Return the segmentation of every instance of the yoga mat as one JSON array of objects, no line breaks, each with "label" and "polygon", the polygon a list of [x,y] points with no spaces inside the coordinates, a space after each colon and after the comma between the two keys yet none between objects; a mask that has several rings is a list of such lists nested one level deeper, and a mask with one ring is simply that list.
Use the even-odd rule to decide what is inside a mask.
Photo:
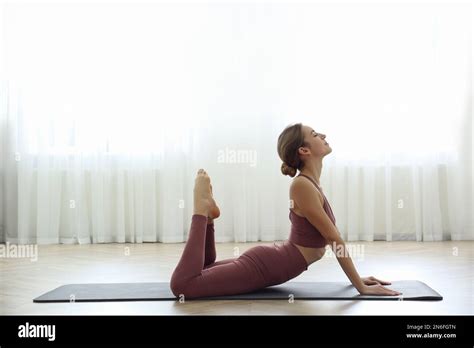
[{"label": "yoga mat", "polygon": [[[392,282],[388,288],[404,293],[398,296],[384,296],[360,295],[356,289],[350,283],[344,282],[288,282],[279,285],[268,287],[258,291],[244,294],[208,297],[187,300],[287,300],[291,298],[297,300],[405,300],[433,301],[442,300],[442,296],[423,282],[415,280],[401,280]],[[179,300],[172,293],[167,282],[158,282],[154,283],[108,283],[72,284],[61,286],[34,299],[33,302],[75,302],[120,301],[162,301],[169,300],[174,301]]]}]

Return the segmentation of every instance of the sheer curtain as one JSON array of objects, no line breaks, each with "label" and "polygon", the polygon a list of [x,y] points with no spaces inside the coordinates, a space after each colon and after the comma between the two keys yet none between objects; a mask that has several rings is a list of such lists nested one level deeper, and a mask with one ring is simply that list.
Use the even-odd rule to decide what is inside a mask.
[{"label": "sheer curtain", "polygon": [[210,173],[216,198],[223,214],[216,222],[216,241],[268,241],[285,239],[289,233],[288,206],[289,177],[281,176],[275,141],[285,126],[300,121],[326,134],[334,152],[325,158],[321,183],[336,216],[337,227],[346,240],[407,240],[428,241],[473,239],[472,128],[472,4],[256,3],[252,4],[178,3],[118,3],[86,4],[66,3],[0,4],[0,137],[0,242],[19,243],[181,242],[186,240],[192,212],[192,189],[196,170],[203,167]]}]

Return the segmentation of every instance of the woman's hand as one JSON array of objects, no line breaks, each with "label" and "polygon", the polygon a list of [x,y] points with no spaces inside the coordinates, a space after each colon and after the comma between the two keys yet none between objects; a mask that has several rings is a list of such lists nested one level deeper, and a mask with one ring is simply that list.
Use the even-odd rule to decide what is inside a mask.
[{"label": "woman's hand", "polygon": [[368,277],[360,278],[365,285],[378,285],[376,284],[383,285],[391,285],[391,282],[387,281],[380,280],[372,276]]},{"label": "woman's hand", "polygon": [[390,296],[396,296],[402,294],[402,293],[386,288],[379,284],[375,284],[377,285],[364,285],[364,287],[358,292],[362,295],[371,295]]},{"label": "woman's hand", "polygon": [[400,292],[386,288],[382,285],[390,285],[391,283],[387,281],[382,281],[372,276],[370,277],[360,278],[364,284],[362,288],[359,292],[362,295],[367,295],[396,296],[402,294]]}]

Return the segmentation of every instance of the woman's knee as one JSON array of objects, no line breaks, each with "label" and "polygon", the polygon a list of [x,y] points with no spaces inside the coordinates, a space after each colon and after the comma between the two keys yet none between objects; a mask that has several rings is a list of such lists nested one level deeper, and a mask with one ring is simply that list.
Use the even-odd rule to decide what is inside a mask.
[{"label": "woman's knee", "polygon": [[177,297],[183,296],[185,291],[186,283],[186,282],[181,279],[173,274],[173,275],[171,278],[170,284],[170,288],[173,294]]},{"label": "woman's knee", "polygon": [[171,279],[170,284],[170,288],[175,297],[180,298],[184,297],[189,299],[199,297],[199,295],[194,287],[195,283],[191,280],[184,280],[180,278],[173,276]]}]

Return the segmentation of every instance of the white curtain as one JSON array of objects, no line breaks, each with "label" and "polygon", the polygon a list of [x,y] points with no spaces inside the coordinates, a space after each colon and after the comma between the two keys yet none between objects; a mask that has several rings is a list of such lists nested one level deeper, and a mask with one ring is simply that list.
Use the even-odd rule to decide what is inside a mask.
[{"label": "white curtain", "polygon": [[192,189],[196,170],[203,167],[210,173],[215,196],[223,214],[216,222],[216,241],[269,241],[286,239],[289,233],[288,206],[289,177],[281,176],[276,148],[277,137],[287,124],[302,122],[325,134],[334,151],[324,161],[321,183],[336,216],[337,227],[346,240],[406,240],[429,241],[473,239],[472,127],[472,4],[279,3],[131,3],[7,3],[0,6],[0,146],[0,241],[17,243],[181,242],[186,240],[192,212]]}]

